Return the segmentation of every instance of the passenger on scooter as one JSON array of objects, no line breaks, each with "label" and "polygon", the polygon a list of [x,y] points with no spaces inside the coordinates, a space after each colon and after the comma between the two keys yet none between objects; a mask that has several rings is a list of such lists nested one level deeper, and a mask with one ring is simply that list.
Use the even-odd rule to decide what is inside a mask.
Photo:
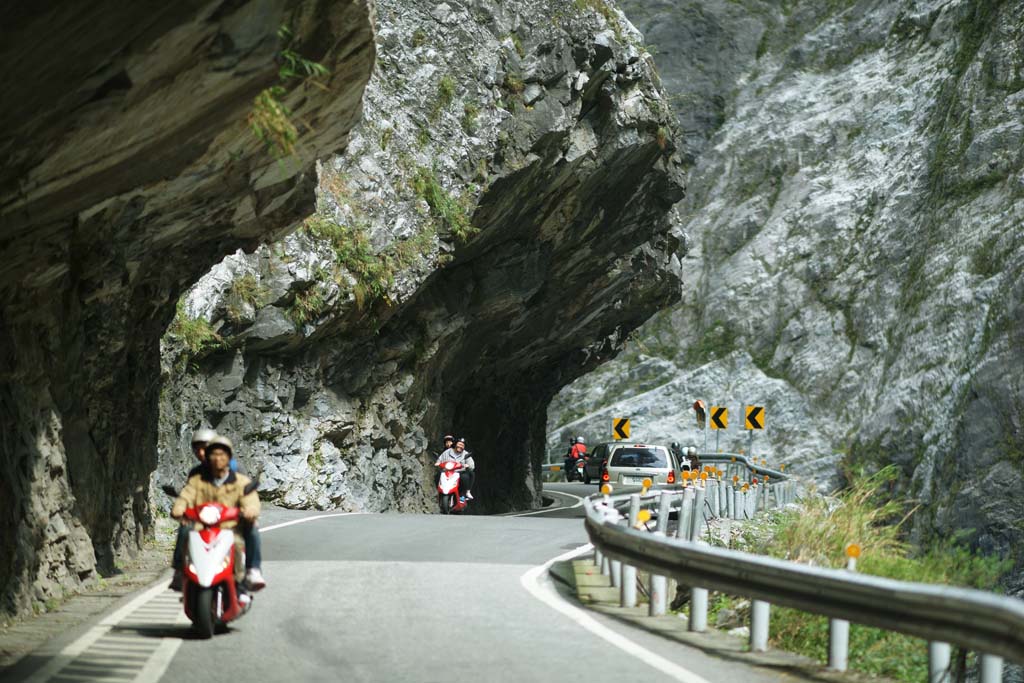
[{"label": "passenger on scooter", "polygon": [[[171,516],[180,520],[186,509],[208,502],[218,502],[226,506],[239,508],[241,517],[239,524],[241,533],[236,539],[236,543],[244,538],[246,553],[245,567],[240,562],[236,566],[239,574],[236,578],[237,583],[256,592],[267,585],[261,574],[261,544],[256,524],[260,509],[258,494],[254,491],[245,494],[244,489],[250,482],[249,478],[230,470],[230,463],[233,453],[233,445],[229,439],[216,434],[206,445],[206,467],[198,474],[191,477],[172,507]],[[223,528],[233,528],[237,523],[228,521],[223,524]]]},{"label": "passenger on scooter", "polygon": [[453,447],[445,450],[435,461],[435,466],[440,465],[446,462],[453,461],[463,466],[464,469],[460,471],[460,496],[465,500],[474,500],[471,490],[475,477],[475,463],[470,453],[465,448],[466,443],[464,438],[460,437],[455,442]]}]

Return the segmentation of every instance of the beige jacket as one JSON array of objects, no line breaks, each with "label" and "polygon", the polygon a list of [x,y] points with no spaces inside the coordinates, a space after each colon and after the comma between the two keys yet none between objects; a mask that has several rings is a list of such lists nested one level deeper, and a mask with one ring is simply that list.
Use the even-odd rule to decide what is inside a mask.
[{"label": "beige jacket", "polygon": [[[230,507],[238,507],[243,511],[254,511],[259,514],[260,504],[256,490],[244,495],[244,488],[252,481],[244,475],[233,472],[229,473],[226,481],[220,486],[215,485],[211,474],[205,471],[191,477],[175,501],[171,513],[173,518],[180,518],[186,509],[208,502],[217,502]],[[224,529],[234,526],[234,522],[225,522]]]}]

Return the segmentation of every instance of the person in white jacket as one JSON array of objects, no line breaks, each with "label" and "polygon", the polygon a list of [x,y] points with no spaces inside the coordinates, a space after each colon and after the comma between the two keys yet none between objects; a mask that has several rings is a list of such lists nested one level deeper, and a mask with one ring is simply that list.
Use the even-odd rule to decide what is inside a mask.
[{"label": "person in white jacket", "polygon": [[460,472],[460,493],[463,498],[469,500],[473,499],[471,489],[475,479],[475,463],[469,451],[466,450],[466,443],[464,438],[458,437],[455,442],[453,447],[446,450],[440,454],[435,462],[435,466],[446,462],[453,461],[463,466],[464,469]]}]

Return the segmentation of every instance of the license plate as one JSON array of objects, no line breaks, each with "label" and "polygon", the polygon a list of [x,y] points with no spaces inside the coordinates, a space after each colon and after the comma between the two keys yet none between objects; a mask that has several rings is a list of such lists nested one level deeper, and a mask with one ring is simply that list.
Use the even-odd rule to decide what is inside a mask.
[{"label": "license plate", "polygon": [[640,476],[624,476],[623,483],[628,484],[642,484],[646,477]]}]

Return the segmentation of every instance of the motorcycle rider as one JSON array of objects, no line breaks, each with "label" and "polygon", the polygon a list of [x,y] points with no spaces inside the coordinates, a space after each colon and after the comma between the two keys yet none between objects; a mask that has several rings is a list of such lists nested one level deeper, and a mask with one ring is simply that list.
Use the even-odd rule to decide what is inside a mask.
[{"label": "motorcycle rider", "polygon": [[578,436],[574,439],[574,443],[569,452],[569,454],[566,460],[566,471],[574,471],[578,460],[585,457],[587,450],[585,444],[584,436]]},{"label": "motorcycle rider", "polygon": [[[174,573],[170,587],[174,591],[181,591],[183,576],[182,572],[185,548],[188,542],[189,531],[190,527],[184,523],[179,526],[172,558],[172,566]],[[206,428],[200,428],[193,432],[191,440],[191,449],[198,462],[188,473],[186,479],[190,479],[194,476],[201,474],[205,467],[206,459],[205,450],[209,441],[216,436],[216,431]]]},{"label": "motorcycle rider", "polygon": [[459,487],[462,501],[473,500],[471,489],[475,479],[475,463],[470,453],[465,449],[466,443],[464,438],[460,437],[454,441],[454,447],[445,450],[440,454],[435,462],[435,467],[446,462],[453,461],[463,466],[464,469],[460,471],[460,478]]},{"label": "motorcycle rider", "polygon": [[[243,539],[246,550],[245,566],[238,562],[236,581],[238,585],[256,592],[267,585],[261,573],[261,543],[256,524],[260,509],[259,498],[255,491],[245,494],[244,489],[250,482],[250,478],[231,470],[230,463],[233,458],[233,443],[226,437],[215,434],[205,445],[206,464],[196,475],[191,476],[172,507],[171,516],[176,519],[181,519],[185,509],[208,502],[218,502],[230,507],[240,507],[241,522],[225,522],[222,528],[231,528],[238,525],[241,532],[236,538],[236,542]],[[174,579],[179,580],[177,571]]]}]

